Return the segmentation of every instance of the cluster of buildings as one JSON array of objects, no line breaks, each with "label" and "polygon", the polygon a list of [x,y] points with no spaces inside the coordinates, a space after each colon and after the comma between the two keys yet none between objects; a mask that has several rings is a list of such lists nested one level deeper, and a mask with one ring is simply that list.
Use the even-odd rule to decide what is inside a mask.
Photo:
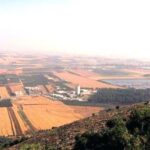
[{"label": "cluster of buildings", "polygon": [[25,90],[28,95],[36,96],[43,95],[47,95],[51,93],[53,93],[54,89],[51,85],[37,85],[39,86],[34,86],[30,87],[32,86],[25,87]]},{"label": "cluster of buildings", "polygon": [[1,85],[0,90],[0,99],[7,99],[11,97],[20,97],[25,95],[38,96],[44,96],[48,97],[52,99],[63,100],[74,101],[72,100],[84,101],[83,97],[86,95],[89,95],[93,93],[93,90],[87,89],[81,89],[80,85],[78,85],[74,88],[76,89],[66,89],[60,86],[56,86],[55,88],[51,88],[53,87],[49,85],[41,85],[30,87],[31,86],[24,87],[24,85],[22,84],[10,84],[10,85],[5,87],[5,86],[2,87]]},{"label": "cluster of buildings", "polygon": [[82,98],[86,95],[89,95],[96,91],[94,91],[90,89],[81,89],[80,85],[77,85],[75,89],[76,90],[68,90],[60,89],[49,95],[51,96],[51,97],[59,100],[63,100],[74,101],[72,100],[80,101],[84,101],[86,100]]}]

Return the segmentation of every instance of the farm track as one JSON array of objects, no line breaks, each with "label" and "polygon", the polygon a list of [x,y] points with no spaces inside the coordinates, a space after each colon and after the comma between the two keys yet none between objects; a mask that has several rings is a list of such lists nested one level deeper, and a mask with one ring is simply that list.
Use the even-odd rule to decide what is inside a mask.
[{"label": "farm track", "polygon": [[21,105],[17,108],[19,108],[18,114],[19,114],[23,121],[29,128],[29,132],[34,133],[35,130],[36,132],[36,129],[32,124],[31,122],[26,115],[23,110],[22,105]]},{"label": "farm track", "polygon": [[34,105],[37,106],[47,106],[47,104],[22,104],[25,106],[31,106],[29,105],[34,106]]},{"label": "farm track", "polygon": [[48,88],[44,85],[43,85],[47,92],[48,94],[49,92]]},{"label": "farm track", "polygon": [[17,119],[13,109],[10,107],[7,108],[7,109],[13,122],[14,122],[15,129],[16,131],[16,135],[23,135],[23,133],[21,129],[20,125]]}]

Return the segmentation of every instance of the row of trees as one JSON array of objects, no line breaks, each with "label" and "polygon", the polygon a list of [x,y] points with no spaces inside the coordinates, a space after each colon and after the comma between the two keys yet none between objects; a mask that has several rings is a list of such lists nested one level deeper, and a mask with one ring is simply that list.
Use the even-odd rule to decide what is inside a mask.
[{"label": "row of trees", "polygon": [[118,104],[128,104],[141,102],[145,101],[149,101],[150,99],[150,89],[137,89],[131,88],[129,89],[100,89],[93,95],[89,98],[89,102],[96,103],[101,103]]},{"label": "row of trees", "polygon": [[5,100],[0,100],[0,107],[12,107],[12,104],[10,99],[3,99]]},{"label": "row of trees", "polygon": [[24,141],[28,139],[25,137],[19,137],[15,139],[10,138],[6,137],[4,137],[0,136],[0,150],[6,149],[11,146],[15,145]]},{"label": "row of trees", "polygon": [[108,121],[106,125],[108,127],[102,131],[98,133],[85,133],[80,136],[76,136],[76,143],[74,149],[75,150],[80,150],[78,149],[87,150],[110,150],[108,149],[117,150],[149,150],[150,148],[150,109],[149,107],[145,107],[141,109],[137,109],[132,112],[129,118],[127,118],[117,117],[113,119]]}]

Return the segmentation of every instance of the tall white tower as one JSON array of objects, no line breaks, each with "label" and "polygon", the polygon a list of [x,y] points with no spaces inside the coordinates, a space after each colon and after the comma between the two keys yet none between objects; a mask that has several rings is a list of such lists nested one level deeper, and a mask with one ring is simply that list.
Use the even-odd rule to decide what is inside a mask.
[{"label": "tall white tower", "polygon": [[77,85],[76,90],[76,94],[79,95],[80,95],[81,91],[80,85]]}]

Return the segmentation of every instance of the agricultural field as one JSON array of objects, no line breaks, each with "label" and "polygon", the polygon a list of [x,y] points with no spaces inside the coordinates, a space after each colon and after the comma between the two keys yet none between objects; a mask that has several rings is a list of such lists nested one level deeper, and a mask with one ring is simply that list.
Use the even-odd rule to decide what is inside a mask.
[{"label": "agricultural field", "polygon": [[134,79],[148,77],[150,76],[150,70],[148,69],[94,69],[93,72],[94,72],[100,76],[99,80],[100,78],[100,80],[107,79]]},{"label": "agricultural field", "polygon": [[137,78],[142,78],[148,76],[146,75],[150,75],[150,69],[125,69],[125,71],[128,71],[129,73],[129,71],[135,74],[136,74]]},{"label": "agricultural field", "polygon": [[55,75],[59,78],[66,81],[71,83],[71,84],[75,86],[79,84],[81,87],[82,88],[89,88],[93,89],[100,88],[119,88],[119,87],[111,85],[112,84],[107,84],[103,82],[90,79],[91,78],[86,78],[82,76],[76,75],[65,71],[63,72],[55,72]]},{"label": "agricultural field", "polygon": [[13,136],[33,133],[39,130],[43,130],[53,128],[51,127],[56,127],[73,122],[74,121],[81,119],[88,116],[92,115],[92,113],[98,112],[103,109],[99,107],[94,107],[80,106],[74,107],[76,106],[70,106],[66,105],[59,101],[54,101],[44,97],[40,96],[32,97],[28,96],[24,96],[14,100],[12,100],[12,106],[8,107],[0,107],[0,135],[3,136]]},{"label": "agricultural field", "polygon": [[8,112],[6,107],[0,107],[0,136],[6,136],[13,135],[13,130],[12,126],[14,125],[11,124],[11,120],[10,120]]},{"label": "agricultural field", "polygon": [[24,87],[20,84],[9,84],[8,87],[9,85],[9,89],[11,93],[14,93],[18,91],[23,91],[24,89]]},{"label": "agricultural field", "polygon": [[6,69],[0,69],[0,74],[4,74],[8,71]]},{"label": "agricultural field", "polygon": [[75,111],[73,110],[68,106],[67,106],[60,102],[56,101],[50,101],[49,99],[42,97],[26,97],[22,98],[18,101],[14,103],[17,105],[21,105],[22,107],[22,109],[27,117],[37,130],[42,129],[48,129],[54,126],[59,126],[66,123],[69,123],[75,120],[82,118],[83,117],[79,114],[73,112]]},{"label": "agricultural field", "polygon": [[97,80],[101,79],[101,76],[100,75],[96,73],[91,70],[90,71],[88,70],[79,69],[76,69],[68,71],[70,72],[80,76],[92,79]]},{"label": "agricultural field", "polygon": [[101,110],[105,110],[102,108],[90,106],[71,106],[70,104],[70,106],[74,111],[76,113],[82,114],[82,116],[87,117],[92,116],[90,115],[100,111]]},{"label": "agricultural field", "polygon": [[4,86],[0,86],[0,98],[2,99],[9,98],[9,94],[6,87]]}]

